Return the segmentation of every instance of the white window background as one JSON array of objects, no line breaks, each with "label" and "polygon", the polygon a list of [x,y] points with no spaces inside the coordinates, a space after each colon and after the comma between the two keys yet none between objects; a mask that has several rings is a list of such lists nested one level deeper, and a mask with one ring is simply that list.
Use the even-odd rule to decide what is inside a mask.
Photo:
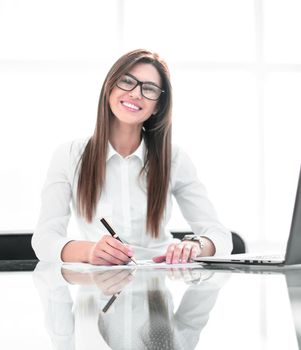
[{"label": "white window background", "polygon": [[[169,63],[174,93],[173,126],[174,142],[180,144],[190,155],[224,225],[238,232],[248,241],[285,243],[289,230],[300,163],[301,64],[301,2],[297,0],[188,0],[184,1],[174,0],[118,0],[112,1],[84,0],[0,0],[0,154],[1,158],[0,201],[0,231],[32,230],[36,224],[40,203],[40,194],[52,152],[60,143],[93,133],[100,89],[108,69],[119,56],[129,50],[143,47],[158,52]],[[173,229],[188,228],[176,206],[169,226]]]}]

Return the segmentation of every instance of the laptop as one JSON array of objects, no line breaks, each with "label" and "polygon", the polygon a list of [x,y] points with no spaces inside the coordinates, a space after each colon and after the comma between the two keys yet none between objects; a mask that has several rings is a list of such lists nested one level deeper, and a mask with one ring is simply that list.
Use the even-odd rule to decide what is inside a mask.
[{"label": "laptop", "polygon": [[234,264],[253,265],[286,266],[301,264],[301,169],[300,169],[297,189],[293,213],[289,237],[287,242],[286,251],[285,255],[260,255],[260,256],[253,254],[246,253],[242,254],[235,254],[224,256],[196,257],[194,261],[209,264]]}]

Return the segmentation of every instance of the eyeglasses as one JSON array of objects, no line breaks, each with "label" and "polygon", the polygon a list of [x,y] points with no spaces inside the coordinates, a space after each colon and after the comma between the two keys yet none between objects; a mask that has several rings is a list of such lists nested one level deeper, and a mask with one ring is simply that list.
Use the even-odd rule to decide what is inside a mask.
[{"label": "eyeglasses", "polygon": [[138,84],[140,87],[142,96],[150,100],[154,100],[155,101],[159,99],[161,94],[162,93],[166,92],[152,82],[142,82],[137,79],[133,76],[131,74],[127,73],[127,74],[121,76],[118,80],[116,84],[119,88],[125,91],[130,91],[134,90],[137,86]]}]

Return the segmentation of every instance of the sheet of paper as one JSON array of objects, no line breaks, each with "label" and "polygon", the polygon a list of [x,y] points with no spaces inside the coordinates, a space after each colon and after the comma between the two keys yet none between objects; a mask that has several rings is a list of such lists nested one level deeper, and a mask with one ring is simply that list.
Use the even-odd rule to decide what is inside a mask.
[{"label": "sheet of paper", "polygon": [[82,272],[88,271],[86,272],[97,270],[105,270],[120,269],[147,268],[164,268],[168,269],[175,268],[202,268],[202,264],[196,262],[183,264],[168,264],[164,262],[160,263],[155,263],[151,260],[137,260],[137,265],[132,262],[126,265],[113,265],[109,266],[99,265],[93,265],[86,263],[63,263],[61,267]]}]

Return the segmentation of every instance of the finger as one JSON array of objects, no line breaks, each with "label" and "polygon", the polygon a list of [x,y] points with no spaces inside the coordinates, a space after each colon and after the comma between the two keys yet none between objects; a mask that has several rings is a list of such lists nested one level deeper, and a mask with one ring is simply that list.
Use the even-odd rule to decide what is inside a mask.
[{"label": "finger", "polygon": [[118,280],[114,279],[116,280],[110,281],[111,285],[107,287],[106,292],[109,294],[115,294],[115,293],[120,291],[129,283],[134,279],[133,275],[127,270],[128,271],[123,271]]},{"label": "finger", "polygon": [[111,280],[115,278],[118,278],[118,276],[121,271],[126,271],[124,270],[119,269],[116,269],[112,270],[98,271],[93,273],[93,278],[96,283],[106,283],[107,280]]},{"label": "finger", "polygon": [[174,269],[172,268],[168,268],[167,273],[168,278],[171,280],[175,280],[176,279],[174,275]]},{"label": "finger", "polygon": [[180,263],[181,261],[182,253],[184,246],[182,243],[177,245],[176,245],[174,249],[172,258],[170,263],[175,264]]},{"label": "finger", "polygon": [[161,255],[163,256],[157,256],[152,258],[152,260],[156,263],[160,263],[165,261],[166,259],[166,255]]},{"label": "finger", "polygon": [[175,244],[171,244],[170,246],[169,244],[166,254],[166,263],[170,264],[172,262],[175,248],[176,245]]},{"label": "finger", "polygon": [[93,274],[93,279],[94,283],[98,286],[103,293],[109,295],[114,294],[119,291],[128,283],[134,278],[134,275],[132,274],[132,270],[126,270],[122,269],[122,270],[117,269],[119,270],[100,272],[102,273]]},{"label": "finger", "polygon": [[182,269],[182,280],[186,281],[190,281],[192,277],[191,276],[191,269],[184,268],[186,269]]},{"label": "finger", "polygon": [[116,249],[104,247],[102,250],[99,250],[95,252],[96,255],[101,258],[105,260],[111,264],[112,265],[122,265],[127,264],[130,260],[130,258],[129,257],[118,250]]},{"label": "finger", "polygon": [[99,256],[95,255],[94,251],[89,258],[89,263],[93,265],[113,265],[108,261]]},{"label": "finger", "polygon": [[[117,248],[121,246],[122,246],[124,250],[128,251],[129,249],[130,248],[124,246],[119,242],[115,239],[109,236],[104,236],[96,245],[94,251],[94,253],[96,256],[106,260],[107,261],[111,264],[118,265],[123,264],[127,264],[130,260],[129,256],[122,251]],[[117,241],[118,245],[117,243],[113,241]]]},{"label": "finger", "polygon": [[105,235],[105,241],[107,244],[115,249],[120,251],[125,255],[130,257],[133,256],[133,251],[131,247],[127,245],[122,243],[118,240],[109,235]]},{"label": "finger", "polygon": [[182,250],[181,263],[185,264],[186,262],[190,260],[191,251],[192,249],[192,245],[190,244],[184,244],[184,246]]},{"label": "finger", "polygon": [[189,261],[192,262],[193,262],[196,257],[200,254],[200,250],[199,247],[198,247],[195,245],[194,244],[191,250],[190,257]]},{"label": "finger", "polygon": [[109,278],[105,280],[100,283],[98,283],[98,285],[102,290],[105,294],[113,294],[121,290],[124,285],[128,283],[127,279],[131,273],[127,270],[119,270],[117,274],[113,275]]},{"label": "finger", "polygon": [[[114,252],[113,248],[111,248],[111,254],[105,251],[105,247],[103,246],[97,245],[99,246],[95,247],[91,253],[91,256],[89,260],[90,263],[98,265],[116,265],[125,264],[124,260],[120,259],[119,258],[114,256]],[[117,256],[121,253],[117,250],[115,250],[115,253]],[[129,260],[130,260],[128,257],[124,256],[125,257]]]},{"label": "finger", "polygon": [[171,268],[170,271],[171,275],[170,273],[170,279],[175,280],[183,279],[182,278],[182,270],[184,269],[180,268],[182,269],[176,268]]}]

